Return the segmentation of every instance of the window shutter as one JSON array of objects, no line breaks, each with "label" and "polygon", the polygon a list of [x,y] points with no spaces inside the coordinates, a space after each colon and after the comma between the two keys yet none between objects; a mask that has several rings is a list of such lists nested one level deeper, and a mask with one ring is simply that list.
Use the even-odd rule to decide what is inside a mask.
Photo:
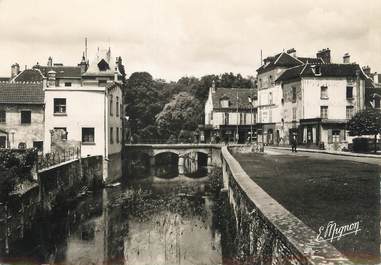
[{"label": "window shutter", "polygon": [[340,130],[340,142],[341,142],[345,141],[345,130]]},{"label": "window shutter", "polygon": [[332,143],[333,142],[332,133],[332,129],[328,129],[327,133],[328,131],[328,143]]}]

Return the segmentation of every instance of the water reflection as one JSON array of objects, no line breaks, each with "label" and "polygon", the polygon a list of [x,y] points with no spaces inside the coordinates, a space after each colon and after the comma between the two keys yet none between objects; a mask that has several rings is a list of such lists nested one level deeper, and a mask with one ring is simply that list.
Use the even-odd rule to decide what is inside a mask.
[{"label": "water reflection", "polygon": [[52,264],[164,264],[222,264],[221,243],[221,237],[218,226],[215,221],[215,200],[205,191],[206,183],[199,181],[180,181],[167,183],[131,183],[127,186],[107,189],[97,194],[92,194],[81,202],[68,208],[55,212],[53,216],[40,219],[31,233],[27,235],[23,241],[12,247],[11,256],[16,257],[28,257],[20,259],[31,264],[47,263]]}]

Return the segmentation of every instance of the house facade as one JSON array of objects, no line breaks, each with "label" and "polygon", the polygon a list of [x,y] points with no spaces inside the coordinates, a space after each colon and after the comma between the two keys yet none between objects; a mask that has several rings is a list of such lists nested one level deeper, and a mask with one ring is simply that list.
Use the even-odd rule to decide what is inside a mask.
[{"label": "house facade", "polygon": [[275,81],[286,71],[291,68],[306,64],[308,62],[312,62],[318,64],[322,64],[326,60],[330,59],[329,49],[320,51],[316,58],[298,57],[297,58],[295,49],[291,49],[286,52],[283,52],[276,55],[265,58],[262,66],[257,69],[257,78],[258,100],[257,104],[258,112],[258,142],[262,142],[264,144],[285,144],[286,142],[284,136],[285,135],[282,117],[283,107],[283,94],[281,85]]},{"label": "house facade", "polygon": [[306,64],[291,68],[285,71],[275,82],[282,87],[282,105],[281,124],[284,143],[289,144],[292,134],[297,135],[298,143],[307,146],[324,148],[330,150],[340,150],[347,147],[351,140],[347,132],[346,127],[347,122],[352,118],[355,113],[364,109],[365,97],[365,82],[366,76],[363,72],[358,64],[343,63],[339,64],[326,63],[322,64],[314,64],[306,63]]},{"label": "house facade", "polygon": [[42,151],[44,144],[44,95],[42,82],[0,82],[0,148],[30,148],[35,147]]},{"label": "house facade", "polygon": [[206,141],[217,142],[223,141],[226,142],[235,142],[242,143],[250,141],[250,135],[254,139],[256,131],[255,125],[256,123],[256,110],[255,105],[256,97],[256,93],[254,89],[242,88],[216,88],[214,85],[210,88],[208,98],[205,105],[205,133]]},{"label": "house facade", "polygon": [[81,77],[81,82],[72,82],[70,86],[62,85],[66,83],[68,79],[64,76],[61,82],[57,82],[53,77],[49,78],[45,88],[45,130],[46,153],[51,152],[55,144],[52,140],[57,133],[63,136],[63,142],[68,142],[74,145],[79,145],[83,157],[90,155],[102,155],[104,158],[104,176],[109,180],[118,178],[121,171],[122,129],[122,119],[123,115],[122,110],[122,89],[120,81],[122,77],[115,62],[111,58],[111,50],[98,51],[95,59],[91,61],[84,73],[79,72]]}]

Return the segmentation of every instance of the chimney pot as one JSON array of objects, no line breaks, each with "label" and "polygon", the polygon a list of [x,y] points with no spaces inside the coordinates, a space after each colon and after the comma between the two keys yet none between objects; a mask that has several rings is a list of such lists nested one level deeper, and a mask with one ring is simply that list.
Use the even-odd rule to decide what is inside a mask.
[{"label": "chimney pot", "polygon": [[350,54],[349,53],[345,53],[343,57],[343,63],[345,64],[349,64],[350,62]]}]

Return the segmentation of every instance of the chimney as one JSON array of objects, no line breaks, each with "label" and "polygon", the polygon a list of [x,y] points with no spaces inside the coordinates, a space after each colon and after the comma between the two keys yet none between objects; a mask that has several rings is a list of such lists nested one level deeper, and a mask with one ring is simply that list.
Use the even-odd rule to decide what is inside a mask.
[{"label": "chimney", "polygon": [[296,57],[296,50],[294,48],[290,48],[292,49],[287,50],[287,54],[292,55],[290,56]]},{"label": "chimney", "polygon": [[16,63],[12,65],[11,68],[11,78],[13,78],[19,74],[20,72],[20,67],[18,63]]},{"label": "chimney", "polygon": [[114,81],[118,81],[118,68],[119,67],[115,66],[114,75]]},{"label": "chimney", "polygon": [[53,60],[51,56],[49,56],[47,64],[48,67],[52,67],[53,65]]},{"label": "chimney", "polygon": [[215,94],[216,90],[215,80],[212,81],[212,85],[211,90],[213,94],[214,92]]},{"label": "chimney", "polygon": [[56,85],[56,72],[53,70],[52,70],[48,72],[48,86],[51,87],[57,86]]},{"label": "chimney", "polygon": [[322,59],[324,63],[328,64],[331,63],[331,52],[329,48],[325,48],[327,49],[323,49],[317,52],[316,56],[317,58],[321,58]]},{"label": "chimney", "polygon": [[349,53],[345,53],[343,57],[343,63],[345,64],[349,64],[350,62],[350,57]]},{"label": "chimney", "polygon": [[364,73],[369,77],[371,77],[371,68],[368,66],[366,66],[362,68]]}]

